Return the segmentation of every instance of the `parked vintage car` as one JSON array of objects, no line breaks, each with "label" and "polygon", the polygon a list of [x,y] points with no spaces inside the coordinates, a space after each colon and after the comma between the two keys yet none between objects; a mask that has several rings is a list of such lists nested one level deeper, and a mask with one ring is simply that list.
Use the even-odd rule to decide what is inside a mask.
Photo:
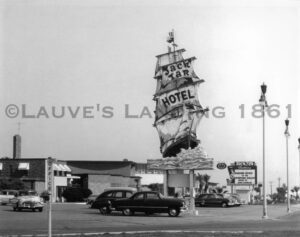
[{"label": "parked vintage car", "polygon": [[1,190],[0,193],[0,204],[2,205],[6,205],[10,203],[10,199],[14,198],[18,191],[16,190]]},{"label": "parked vintage car", "polygon": [[186,204],[183,200],[176,198],[168,198],[164,196],[158,192],[148,191],[144,191],[142,192],[138,192],[129,198],[123,199],[118,199],[113,202],[113,207],[118,211],[122,211],[124,216],[125,215],[127,216],[132,215],[136,212],[143,212],[148,215],[155,213],[168,213],[172,217],[176,217],[182,212],[187,210]]},{"label": "parked vintage car", "polygon": [[135,194],[136,190],[135,188],[130,188],[124,187],[122,188],[107,188],[103,193],[99,195],[91,205],[91,208],[98,209],[99,209],[100,213],[103,214],[107,214],[111,213],[114,209],[112,205],[113,201],[117,199],[126,198],[131,197],[134,192]]},{"label": "parked vintage car", "polygon": [[41,212],[43,211],[44,203],[42,198],[40,198],[36,191],[30,190],[23,190],[18,192],[15,197],[10,200],[11,205],[12,204],[14,212],[15,211],[20,211],[24,209],[28,209],[33,211],[37,210]]},{"label": "parked vintage car", "polygon": [[94,202],[99,195],[100,194],[91,194],[86,200],[86,204],[90,206],[91,207]]},{"label": "parked vintage car", "polygon": [[235,200],[231,197],[223,197],[223,195],[221,194],[217,194],[214,193],[210,194],[201,194],[195,197],[195,205],[198,206],[218,206],[225,207],[234,206],[235,204]]},{"label": "parked vintage car", "polygon": [[238,194],[234,194],[224,193],[226,194],[222,194],[224,198],[232,198],[234,202],[234,206],[238,206],[242,205],[242,202],[240,196]]}]

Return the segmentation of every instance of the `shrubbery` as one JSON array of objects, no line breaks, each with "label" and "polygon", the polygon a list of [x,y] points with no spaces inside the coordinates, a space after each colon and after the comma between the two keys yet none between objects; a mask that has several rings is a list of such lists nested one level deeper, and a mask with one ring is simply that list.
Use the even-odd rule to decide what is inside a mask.
[{"label": "shrubbery", "polygon": [[62,195],[66,200],[68,202],[82,202],[86,198],[92,194],[92,191],[90,189],[82,188],[68,187],[67,190],[66,188],[62,194]]}]

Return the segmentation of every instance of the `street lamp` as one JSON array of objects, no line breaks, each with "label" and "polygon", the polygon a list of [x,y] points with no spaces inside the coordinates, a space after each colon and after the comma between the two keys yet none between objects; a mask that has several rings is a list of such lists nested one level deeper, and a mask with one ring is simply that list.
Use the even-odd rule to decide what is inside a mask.
[{"label": "street lamp", "polygon": [[287,212],[290,213],[290,195],[289,178],[289,164],[288,147],[288,139],[290,135],[288,129],[289,124],[289,120],[287,118],[285,121],[286,129],[284,133],[284,134],[286,137],[286,148],[287,164]]},{"label": "street lamp", "polygon": [[262,111],[263,127],[263,214],[262,218],[265,219],[267,219],[268,218],[267,213],[267,209],[266,190],[266,178],[265,173],[266,175],[265,154],[265,111],[268,105],[267,104],[266,97],[265,95],[267,90],[267,86],[263,83],[261,86],[261,96],[259,100],[260,103],[262,107]]}]

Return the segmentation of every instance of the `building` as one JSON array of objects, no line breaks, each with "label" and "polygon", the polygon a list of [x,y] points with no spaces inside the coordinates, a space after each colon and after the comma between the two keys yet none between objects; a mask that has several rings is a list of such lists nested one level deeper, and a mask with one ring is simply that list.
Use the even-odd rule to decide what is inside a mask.
[{"label": "building", "polygon": [[136,172],[136,163],[131,161],[126,160],[122,161],[82,161],[70,160],[72,161],[65,161],[72,171],[72,174],[81,178],[74,181],[72,185],[78,185],[79,187],[86,188],[90,189],[94,194],[99,194],[103,192],[105,188],[112,187],[134,187],[139,188],[140,184],[141,176],[135,176]]},{"label": "building", "polygon": [[[68,161],[52,159],[53,164],[51,169],[49,169],[49,158],[21,158],[21,136],[16,134],[13,138],[13,158],[4,158],[0,159],[0,181],[20,181],[25,184],[25,188],[35,190],[40,193],[49,189],[49,185],[52,189],[53,201],[63,201],[62,194],[65,189],[72,186],[90,189],[94,194],[102,193],[106,187],[134,187],[139,188],[141,177],[135,176],[136,168],[136,163],[127,160],[119,161]],[[53,179],[50,179],[52,175]]]},{"label": "building", "polygon": [[[48,158],[22,158],[18,159],[5,158],[0,160],[0,181],[20,181],[25,184],[25,189],[31,189],[37,191],[39,194],[48,189],[47,185],[49,178],[47,170],[48,164]],[[54,160],[53,169],[53,175],[52,192],[54,199],[52,200],[56,201],[63,200],[61,195],[64,189],[71,185],[72,182],[75,177],[71,175],[71,169],[67,166],[66,162],[62,161]]]}]

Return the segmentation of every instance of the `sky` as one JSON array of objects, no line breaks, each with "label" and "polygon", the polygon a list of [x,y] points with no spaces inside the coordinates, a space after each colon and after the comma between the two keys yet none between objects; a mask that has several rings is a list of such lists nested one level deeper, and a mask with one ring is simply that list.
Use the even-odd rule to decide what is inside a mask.
[{"label": "sky", "polygon": [[[209,117],[202,120],[197,131],[202,146],[216,162],[255,161],[258,166],[258,181],[262,180],[262,119],[252,117],[252,106],[258,103],[260,95],[260,86],[263,82],[268,86],[266,96],[269,105],[276,105],[280,114],[274,118],[266,116],[266,156],[267,182],[272,181],[276,187],[279,176],[282,183],[286,183],[286,146],[284,121],[290,114],[289,165],[291,186],[299,184],[299,155],[297,139],[300,135],[300,100],[299,63],[300,1],[196,1],[96,1],[92,0],[58,1],[0,1],[0,123],[0,157],[12,157],[12,136],[20,132],[22,139],[22,157],[52,157],[63,160],[121,160],[125,158],[137,162],[160,158],[158,133],[153,126],[155,105],[152,99],[157,84],[153,78],[156,61],[155,56],[167,52],[167,33],[174,28],[176,44],[186,49],[185,57],[196,56],[194,68],[197,75],[206,81],[199,87],[199,98],[202,105],[210,108]],[[218,170],[208,173],[212,175],[211,181],[225,184],[226,175]],[[19,113],[15,118],[7,117],[8,105],[17,105]],[[60,118],[55,118],[52,113],[52,106],[59,115],[64,106],[65,114]]]}]

